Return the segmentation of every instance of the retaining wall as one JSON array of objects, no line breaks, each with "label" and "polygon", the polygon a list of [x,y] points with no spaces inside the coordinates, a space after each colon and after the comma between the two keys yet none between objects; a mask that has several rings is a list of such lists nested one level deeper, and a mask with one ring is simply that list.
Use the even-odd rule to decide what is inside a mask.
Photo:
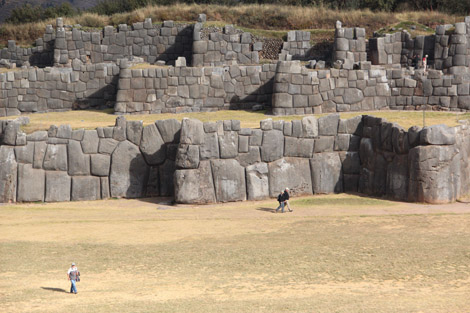
[{"label": "retaining wall", "polygon": [[237,65],[221,67],[164,67],[140,69],[121,69],[115,110],[117,114],[132,113],[173,113],[203,111],[211,111],[225,109],[239,109],[252,108],[255,104],[271,105],[272,91],[272,82],[275,72],[275,64],[247,66]]},{"label": "retaining wall", "polygon": [[310,41],[311,33],[306,31],[289,31],[287,35],[287,42],[284,42],[282,48],[281,52],[279,56],[279,60],[286,60],[284,61],[293,60],[308,60],[310,56],[310,52],[311,46]]}]

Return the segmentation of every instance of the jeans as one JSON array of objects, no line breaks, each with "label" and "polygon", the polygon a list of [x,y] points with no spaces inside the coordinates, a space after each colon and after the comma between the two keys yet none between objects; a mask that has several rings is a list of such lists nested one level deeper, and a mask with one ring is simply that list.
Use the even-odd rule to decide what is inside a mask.
[{"label": "jeans", "polygon": [[282,209],[282,213],[284,213],[284,202],[280,202],[279,206],[276,208],[276,213],[281,207]]},{"label": "jeans", "polygon": [[74,292],[72,293],[77,293],[76,285],[76,281],[74,280],[70,280],[71,282],[71,284],[70,293]]}]

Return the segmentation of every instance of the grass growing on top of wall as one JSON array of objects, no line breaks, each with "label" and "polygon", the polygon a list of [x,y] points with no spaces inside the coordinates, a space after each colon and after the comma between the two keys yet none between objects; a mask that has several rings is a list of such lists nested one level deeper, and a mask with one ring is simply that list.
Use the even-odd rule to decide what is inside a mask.
[{"label": "grass growing on top of wall", "polygon": [[[27,115],[30,119],[30,124],[22,127],[26,133],[31,133],[38,130],[46,130],[52,125],[69,124],[74,129],[84,128],[87,129],[94,129],[97,127],[113,126],[117,116],[113,114],[113,109],[99,111],[89,110],[61,112],[41,113]],[[267,118],[288,121],[295,119],[302,119],[303,116],[277,116],[267,115],[265,111],[256,111],[258,112],[245,111],[223,110],[225,111],[172,114],[171,113],[161,114],[126,115],[126,120],[142,120],[145,126],[158,120],[167,119],[174,119],[181,120],[186,117],[198,119],[204,122],[236,119],[241,121],[241,126],[248,128],[259,128],[260,121]],[[423,126],[423,111],[374,111],[372,112],[349,112],[340,114],[341,118],[345,119],[364,114],[385,118],[390,122],[394,122],[407,129],[412,126]],[[439,112],[430,111],[425,113],[425,120],[426,126],[441,124],[451,126],[455,126],[459,124],[459,120],[470,120],[470,113],[465,113]],[[14,115],[0,118],[1,119],[15,119]],[[317,115],[318,117],[327,114]]]}]

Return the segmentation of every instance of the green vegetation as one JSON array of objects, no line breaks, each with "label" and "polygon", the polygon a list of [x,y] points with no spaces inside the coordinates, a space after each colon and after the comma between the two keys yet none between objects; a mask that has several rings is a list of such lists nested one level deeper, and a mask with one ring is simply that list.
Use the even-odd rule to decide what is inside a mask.
[{"label": "green vegetation", "polygon": [[390,34],[404,30],[408,31],[411,35],[413,38],[419,35],[430,35],[434,34],[435,30],[432,28],[422,24],[410,21],[404,21],[391,25],[390,25],[386,27],[382,28],[377,31],[377,33],[381,35],[386,34]]},{"label": "green vegetation", "polygon": [[34,6],[28,3],[20,7],[13,9],[10,15],[6,20],[7,23],[18,24],[28,23],[42,21],[53,18],[60,17],[70,17],[79,13],[69,2],[63,2],[61,4],[44,8],[44,7],[37,5]]}]

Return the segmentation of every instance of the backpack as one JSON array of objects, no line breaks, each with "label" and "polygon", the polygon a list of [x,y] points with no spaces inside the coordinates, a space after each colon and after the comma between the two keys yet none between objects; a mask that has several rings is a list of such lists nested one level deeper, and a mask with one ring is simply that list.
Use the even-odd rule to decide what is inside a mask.
[{"label": "backpack", "polygon": [[277,200],[278,202],[282,202],[282,194],[280,193],[277,198]]}]

